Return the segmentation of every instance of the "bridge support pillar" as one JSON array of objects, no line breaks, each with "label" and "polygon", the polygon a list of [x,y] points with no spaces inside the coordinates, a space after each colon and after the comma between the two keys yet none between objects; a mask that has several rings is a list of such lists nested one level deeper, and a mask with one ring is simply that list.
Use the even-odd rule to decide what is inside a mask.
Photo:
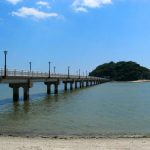
[{"label": "bridge support pillar", "polygon": [[54,93],[57,94],[58,92],[58,90],[59,80],[54,80],[52,81],[48,81],[44,82],[47,87],[47,94],[50,95],[51,93],[51,86],[53,83],[54,87]]},{"label": "bridge support pillar", "polygon": [[70,90],[73,90],[73,83],[75,82],[70,82]]},{"label": "bridge support pillar", "polygon": [[14,102],[19,100],[19,87],[12,87],[13,89],[13,100]]},{"label": "bridge support pillar", "polygon": [[29,87],[26,86],[22,88],[24,88],[24,100],[29,100]]},{"label": "bridge support pillar", "polygon": [[92,81],[92,86],[94,86],[94,81]]},{"label": "bridge support pillar", "polygon": [[92,81],[90,81],[90,86],[92,86]]},{"label": "bridge support pillar", "polygon": [[70,84],[70,90],[73,90],[73,85],[74,81],[73,80],[69,80],[67,81],[63,81],[64,85],[64,90],[67,91],[68,89],[67,88],[67,84]]},{"label": "bridge support pillar", "polygon": [[51,83],[49,82],[45,82],[45,84],[47,87],[47,94],[50,95],[51,93]]},{"label": "bridge support pillar", "polygon": [[67,91],[67,83],[68,82],[64,83],[64,90]]},{"label": "bridge support pillar", "polygon": [[82,87],[84,87],[84,81],[82,81]]},{"label": "bridge support pillar", "polygon": [[82,81],[80,81],[80,88],[82,88]]},{"label": "bridge support pillar", "polygon": [[77,89],[77,81],[75,81],[75,89]]},{"label": "bridge support pillar", "polygon": [[89,85],[89,82],[87,80],[86,82],[86,87],[90,86]]},{"label": "bridge support pillar", "polygon": [[24,90],[24,100],[29,100],[29,88],[33,87],[32,86],[32,84],[29,80],[27,83],[10,83],[9,86],[11,88],[13,88],[13,101],[18,101],[19,99],[19,89],[21,86]]},{"label": "bridge support pillar", "polygon": [[55,88],[54,93],[57,94],[58,94],[58,85],[59,84],[55,83]]},{"label": "bridge support pillar", "polygon": [[51,84],[47,84],[47,93],[48,95],[51,94]]},{"label": "bridge support pillar", "polygon": [[51,93],[51,84],[46,84],[47,86],[47,94],[50,95]]}]

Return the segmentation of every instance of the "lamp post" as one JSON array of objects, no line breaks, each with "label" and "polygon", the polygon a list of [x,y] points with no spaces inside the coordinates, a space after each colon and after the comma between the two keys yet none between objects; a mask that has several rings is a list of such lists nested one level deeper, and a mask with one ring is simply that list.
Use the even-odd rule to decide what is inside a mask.
[{"label": "lamp post", "polygon": [[30,71],[31,73],[32,68],[31,64],[32,66],[32,62],[29,62],[30,67]]},{"label": "lamp post", "polygon": [[68,65],[68,79],[70,75],[70,67]]},{"label": "lamp post", "polygon": [[78,76],[78,71],[76,71],[76,76]]},{"label": "lamp post", "polygon": [[86,79],[88,75],[87,70],[86,69]]},{"label": "lamp post", "polygon": [[8,76],[7,75],[6,70],[7,72],[7,67],[6,69],[7,65],[6,67],[7,63],[6,65],[7,60],[7,56],[6,58],[8,51],[4,51],[5,59],[4,72],[4,77]]},{"label": "lamp post", "polygon": [[79,70],[79,80],[80,78],[80,68]]},{"label": "lamp post", "polygon": [[51,62],[50,61],[48,62],[49,66],[49,79],[51,76],[51,71],[50,73],[51,67],[50,69],[51,65]]},{"label": "lamp post", "polygon": [[54,73],[55,75],[56,68],[54,65]]}]

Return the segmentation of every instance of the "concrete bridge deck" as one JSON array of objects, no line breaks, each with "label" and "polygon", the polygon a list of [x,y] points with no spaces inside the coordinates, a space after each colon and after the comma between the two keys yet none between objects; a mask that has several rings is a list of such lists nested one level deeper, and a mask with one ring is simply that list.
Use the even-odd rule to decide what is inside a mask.
[{"label": "concrete bridge deck", "polygon": [[[47,87],[47,94],[51,94],[51,85],[54,85],[54,91],[56,95],[58,92],[58,87],[61,81],[64,85],[64,90],[67,91],[68,89],[67,85],[70,84],[70,90],[73,90],[74,87],[75,89],[85,87],[91,86],[107,82],[109,81],[108,79],[95,77],[87,76],[74,75],[58,74],[52,74],[40,72],[19,71],[13,70],[15,71],[11,71],[7,70],[6,75],[5,77],[4,74],[4,70],[1,69],[0,72],[0,84],[9,84],[9,87],[13,89],[13,99],[14,101],[18,101],[19,99],[19,88],[22,87],[24,91],[24,100],[29,100],[29,90],[33,85],[34,82],[44,82]],[[79,87],[78,86],[79,84]]]}]

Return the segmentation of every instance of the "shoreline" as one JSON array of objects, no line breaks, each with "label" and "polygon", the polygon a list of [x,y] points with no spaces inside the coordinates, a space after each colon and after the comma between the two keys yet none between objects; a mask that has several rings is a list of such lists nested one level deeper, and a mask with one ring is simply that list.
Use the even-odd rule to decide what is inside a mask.
[{"label": "shoreline", "polygon": [[128,149],[137,150],[148,150],[150,146],[150,138],[112,138],[90,139],[57,139],[43,138],[37,137],[33,138],[17,137],[4,137],[0,136],[0,150],[29,150],[27,149],[36,150],[51,150],[49,149],[56,150],[78,150],[82,149],[81,150],[87,149],[86,150],[110,150],[110,149],[115,150],[124,150]]},{"label": "shoreline", "polygon": [[150,82],[150,80],[137,80],[133,81],[129,81],[129,82],[134,83],[139,83],[146,82]]},{"label": "shoreline", "polygon": [[136,139],[140,138],[138,139],[142,138],[140,139],[145,138],[150,138],[150,137],[149,133],[148,135],[133,135],[135,134],[131,135],[88,135],[90,136],[86,135],[22,135],[18,134],[20,135],[15,134],[17,135],[13,134],[0,134],[0,138],[10,138],[8,137],[13,138],[29,138],[33,139],[31,138],[35,139],[33,138],[49,139],[62,139],[66,140],[73,139],[123,139],[121,138],[126,139],[130,138],[133,139],[131,138],[135,139],[138,138]]},{"label": "shoreline", "polygon": [[150,82],[150,80],[140,80],[128,81],[117,81],[113,80],[109,82],[111,82],[122,83],[120,82],[127,83],[139,83]]},{"label": "shoreline", "polygon": [[150,80],[140,80],[128,81],[114,81],[116,80],[110,82],[119,82],[117,83],[123,82],[128,83],[126,82],[133,83],[137,83],[150,82]]}]

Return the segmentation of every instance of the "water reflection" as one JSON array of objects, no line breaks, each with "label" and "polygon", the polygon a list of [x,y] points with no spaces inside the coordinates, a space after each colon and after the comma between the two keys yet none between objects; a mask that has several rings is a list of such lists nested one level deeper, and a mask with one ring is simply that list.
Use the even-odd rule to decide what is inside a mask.
[{"label": "water reflection", "polygon": [[[14,102],[13,101],[10,103],[10,98],[7,104],[7,100],[5,104],[9,105],[10,104],[12,104],[13,112],[14,116],[15,115],[18,113],[29,113],[31,111],[38,111],[39,107],[37,110],[33,110],[38,106],[45,107],[49,108],[49,112],[51,108],[55,108],[55,104],[58,107],[57,103],[60,101],[66,101],[70,100],[66,97],[70,96],[70,97],[76,94],[81,91],[79,88],[79,90],[67,91],[61,92],[63,93],[56,94],[46,95],[46,93],[33,94],[31,97],[33,98],[29,100],[24,101],[21,99],[20,101]],[[36,97],[38,99],[32,99],[35,98]],[[82,90],[84,90],[83,88]]]},{"label": "water reflection", "polygon": [[13,113],[16,114],[20,111],[20,106],[19,101],[17,102],[13,102]]},{"label": "water reflection", "polygon": [[28,100],[26,101],[24,101],[23,108],[24,112],[27,113],[30,111],[30,101]]}]

